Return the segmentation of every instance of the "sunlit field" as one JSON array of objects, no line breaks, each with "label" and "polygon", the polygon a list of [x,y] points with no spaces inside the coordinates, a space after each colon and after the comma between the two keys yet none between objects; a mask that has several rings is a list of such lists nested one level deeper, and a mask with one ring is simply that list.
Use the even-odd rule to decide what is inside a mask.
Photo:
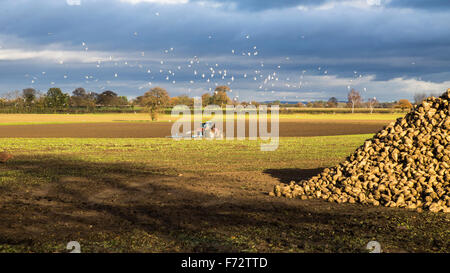
[{"label": "sunlit field", "polygon": [[448,250],[450,237],[449,220],[441,215],[397,209],[345,204],[340,205],[319,200],[294,200],[270,197],[268,193],[276,183],[305,179],[340,161],[372,135],[353,135],[347,136],[281,138],[279,149],[274,152],[260,152],[260,141],[209,141],[205,140],[178,141],[157,138],[151,139],[41,139],[0,139],[0,146],[14,154],[15,158],[6,164],[0,166],[0,216],[1,252],[65,252],[67,242],[75,240],[81,243],[84,252],[325,252],[364,252],[368,241],[377,240],[382,244],[384,252],[421,251],[439,252]]}]

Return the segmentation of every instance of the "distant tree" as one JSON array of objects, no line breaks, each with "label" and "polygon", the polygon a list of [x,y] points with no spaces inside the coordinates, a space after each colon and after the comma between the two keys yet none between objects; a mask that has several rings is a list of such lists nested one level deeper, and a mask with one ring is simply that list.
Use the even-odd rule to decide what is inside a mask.
[{"label": "distant tree", "polygon": [[229,92],[231,90],[228,86],[224,85],[220,86],[218,86],[215,88],[215,92]]},{"label": "distant tree", "polygon": [[72,93],[74,97],[86,98],[88,94],[87,93],[85,89],[81,87],[80,88],[76,88]]},{"label": "distant tree", "polygon": [[118,104],[118,96],[115,92],[108,90],[107,90],[98,95],[97,100],[97,104],[99,104],[103,106],[117,106]]},{"label": "distant tree", "polygon": [[12,101],[22,100],[23,92],[17,91],[19,90],[13,90],[15,91],[10,91],[2,95],[3,98],[7,101],[14,102]]},{"label": "distant tree", "polygon": [[185,105],[191,107],[194,105],[194,99],[189,97],[188,95],[181,95],[177,97],[178,101],[177,100],[177,105]]},{"label": "distant tree", "polygon": [[75,89],[72,93],[72,95],[70,98],[70,105],[75,107],[86,106],[92,106],[93,103],[95,106],[95,101],[93,101],[91,100],[89,95],[85,90],[85,89],[80,87],[80,88]]},{"label": "distant tree", "polygon": [[31,88],[25,88],[27,89],[23,89],[22,94],[24,101],[26,105],[31,105],[34,101],[36,99],[37,91],[35,89]]},{"label": "distant tree", "polygon": [[255,101],[251,101],[249,104],[254,106],[258,108],[260,105],[260,103]]},{"label": "distant tree", "polygon": [[67,106],[68,105],[69,97],[68,95],[62,92],[60,88],[50,88],[45,96],[45,106],[49,108],[62,108]]},{"label": "distant tree", "polygon": [[201,96],[202,102],[202,106],[204,107],[211,104],[212,97],[211,96],[209,93],[206,93]]},{"label": "distant tree", "polygon": [[352,113],[354,113],[354,110],[355,106],[361,105],[360,104],[362,100],[360,93],[354,89],[350,89],[352,90],[348,93],[348,103],[351,105],[352,109]]},{"label": "distant tree", "polygon": [[328,100],[327,105],[327,107],[332,108],[333,108],[337,107],[338,103],[338,102],[337,98],[333,97],[332,97]]},{"label": "distant tree", "polygon": [[414,96],[414,103],[417,105],[422,103],[427,97],[428,96],[424,93],[416,93]]},{"label": "distant tree", "polygon": [[389,109],[391,108],[395,108],[397,104],[397,102],[380,102],[379,104],[381,108]]},{"label": "distant tree", "polygon": [[315,101],[312,103],[314,108],[323,108],[328,104],[323,101]]},{"label": "distant tree", "polygon": [[313,103],[311,102],[307,102],[306,107],[311,108],[313,107]]},{"label": "distant tree", "polygon": [[405,99],[400,99],[397,104],[396,106],[397,108],[401,108],[403,110],[407,109],[411,109],[413,106],[410,102],[409,100]]},{"label": "distant tree", "polygon": [[33,103],[34,107],[43,109],[44,108],[46,107],[46,96],[44,95],[40,95],[38,96],[37,96]]},{"label": "distant tree", "polygon": [[367,102],[367,106],[369,107],[371,115],[373,112],[374,107],[378,104],[378,102],[377,100],[374,96],[373,98],[369,98]]},{"label": "distant tree", "polygon": [[179,98],[177,97],[171,97],[169,100],[168,105],[173,107],[177,105],[180,105],[179,100]]},{"label": "distant tree", "polygon": [[118,96],[116,104],[116,106],[125,106],[129,104],[128,98],[125,96]]},{"label": "distant tree", "polygon": [[159,87],[156,87],[151,89],[142,96],[138,97],[137,100],[139,104],[146,107],[150,114],[152,120],[157,120],[159,112],[165,107],[168,105],[170,98],[167,91],[163,88]]},{"label": "distant tree", "polygon": [[185,105],[189,107],[192,107],[194,104],[194,99],[189,97],[190,96],[185,95],[181,95],[179,96],[170,98],[168,105],[172,106],[181,105]]},{"label": "distant tree", "polygon": [[228,97],[227,92],[231,90],[230,89],[228,86],[218,86],[214,91],[214,93],[210,100],[211,104],[213,104],[218,105],[222,107],[232,102],[230,98]]}]

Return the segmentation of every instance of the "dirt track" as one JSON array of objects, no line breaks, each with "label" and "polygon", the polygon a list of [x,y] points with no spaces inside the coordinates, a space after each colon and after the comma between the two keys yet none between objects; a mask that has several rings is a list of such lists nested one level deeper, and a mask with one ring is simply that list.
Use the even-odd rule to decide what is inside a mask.
[{"label": "dirt track", "polygon": [[[16,137],[31,138],[58,138],[62,137],[85,138],[146,138],[165,137],[170,135],[172,123],[166,122],[156,122],[152,123],[89,123],[55,124],[33,125],[8,125],[0,126],[0,138],[12,138]],[[375,133],[390,122],[388,121],[359,121],[337,120],[333,121],[311,120],[300,120],[296,121],[280,121],[280,137],[314,136],[339,135],[356,134]]]}]

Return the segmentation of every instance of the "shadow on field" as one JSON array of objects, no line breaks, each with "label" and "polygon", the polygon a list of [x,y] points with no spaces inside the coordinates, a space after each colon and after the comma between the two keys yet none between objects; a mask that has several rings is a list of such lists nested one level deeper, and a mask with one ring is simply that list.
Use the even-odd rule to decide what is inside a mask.
[{"label": "shadow on field", "polygon": [[[408,244],[425,249],[448,250],[448,241],[436,233],[430,242],[429,233],[417,232],[413,241],[410,237],[414,230],[398,229],[394,223],[400,218],[411,219],[412,212],[345,204],[340,206],[326,202],[311,200],[304,201],[270,197],[259,192],[247,192],[240,185],[218,175],[212,183],[210,178],[177,176],[173,170],[164,170],[122,162],[110,164],[87,162],[60,157],[44,156],[26,157],[22,156],[0,167],[1,172],[19,174],[12,185],[6,185],[0,193],[0,250],[5,251],[1,246],[18,247],[32,251],[65,251],[65,243],[75,240],[80,241],[85,251],[106,252],[132,251],[153,252],[168,252],[181,251],[185,252],[288,251],[306,252],[317,251],[363,251],[366,243],[378,237],[382,244],[395,242],[398,249],[408,249]],[[306,178],[321,170],[266,170],[282,180],[290,176]],[[427,230],[446,229],[445,223],[434,220],[423,222],[420,228]],[[226,197],[217,197],[216,192],[225,190],[233,193]],[[29,178],[39,184],[30,184]]]},{"label": "shadow on field", "polygon": [[286,168],[282,169],[268,169],[264,170],[264,173],[268,174],[275,178],[276,178],[281,182],[286,184],[292,182],[290,181],[295,181],[297,182],[302,180],[306,180],[320,173],[324,170],[324,168],[308,169],[289,168]]}]

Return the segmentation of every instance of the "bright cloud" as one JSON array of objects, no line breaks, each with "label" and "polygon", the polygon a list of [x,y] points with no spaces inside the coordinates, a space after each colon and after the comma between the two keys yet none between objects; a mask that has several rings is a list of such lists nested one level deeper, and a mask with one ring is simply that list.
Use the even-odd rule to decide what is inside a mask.
[{"label": "bright cloud", "polygon": [[0,49],[0,61],[12,61],[35,60],[39,60],[50,61],[59,63],[70,62],[93,63],[93,62],[102,61],[108,60],[108,53],[100,52],[85,52],[62,50],[37,50],[39,51],[20,49]]},{"label": "bright cloud", "polygon": [[81,5],[81,0],[66,0],[66,3],[71,6],[80,5]]}]

